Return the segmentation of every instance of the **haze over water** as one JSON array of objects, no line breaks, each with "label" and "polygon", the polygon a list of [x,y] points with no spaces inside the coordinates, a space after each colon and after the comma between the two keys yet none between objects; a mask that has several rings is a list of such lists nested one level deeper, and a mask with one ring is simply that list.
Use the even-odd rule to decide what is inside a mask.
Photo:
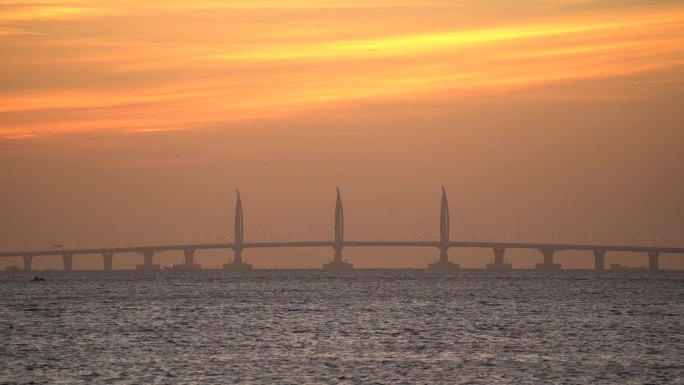
[{"label": "haze over water", "polygon": [[49,272],[45,282],[28,282],[23,274],[0,274],[0,383],[125,383],[332,383],[554,383],[680,383],[684,377],[683,305],[684,277],[682,271],[657,273],[566,271],[554,275],[522,270],[502,274],[471,270],[447,275],[416,270],[364,270],[337,274],[315,270],[260,270],[239,274],[219,271],[173,272]]}]

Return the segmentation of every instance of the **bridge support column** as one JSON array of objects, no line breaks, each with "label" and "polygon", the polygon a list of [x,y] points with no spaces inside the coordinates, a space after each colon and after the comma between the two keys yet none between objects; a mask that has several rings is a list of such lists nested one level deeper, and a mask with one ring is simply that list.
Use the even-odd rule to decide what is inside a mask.
[{"label": "bridge support column", "polygon": [[561,265],[553,262],[553,256],[556,250],[556,249],[550,247],[546,247],[539,250],[542,252],[544,259],[544,263],[536,264],[535,269],[541,271],[561,271]]},{"label": "bridge support column", "polygon": [[184,249],[184,263],[179,265],[175,264],[171,267],[175,270],[197,270],[201,269],[201,265],[194,263],[194,257],[195,249]]},{"label": "bridge support column", "polygon": [[194,254],[195,250],[193,249],[187,249],[185,250],[184,251],[184,258],[185,256],[184,263],[186,265],[193,265],[194,263]]},{"label": "bridge support column", "polygon": [[343,263],[342,254],[342,248],[341,246],[339,247],[334,248],[334,256],[333,263],[340,264],[338,263]]},{"label": "bridge support column", "polygon": [[593,250],[593,252],[595,259],[595,270],[598,271],[603,271],[605,268],[605,257],[606,251],[604,250]]},{"label": "bridge support column", "polygon": [[435,271],[449,272],[458,270],[461,267],[457,264],[449,261],[448,256],[448,249],[449,249],[448,245],[440,245],[439,248],[440,252],[440,256],[438,261],[433,263],[428,264],[428,270]]},{"label": "bridge support column", "polygon": [[649,265],[649,270],[652,271],[658,271],[659,269],[659,255],[660,253],[656,251],[650,251],[649,253],[648,251]]},{"label": "bridge support column", "polygon": [[103,267],[104,271],[111,271],[112,269],[113,261],[113,257],[114,253],[112,252],[105,252],[102,254],[103,258]]},{"label": "bridge support column", "polygon": [[23,256],[23,261],[24,267],[23,271],[28,272],[32,271],[32,256],[30,255],[25,255],[27,256]]},{"label": "bridge support column", "polygon": [[492,271],[498,271],[503,272],[512,271],[512,264],[506,263],[504,259],[505,248],[499,247],[493,247],[494,255],[494,263],[487,264],[487,270]]},{"label": "bridge support column", "polygon": [[243,261],[241,253],[243,248],[234,248],[234,257],[232,262],[223,265],[223,270],[240,271],[247,271],[251,270],[253,266]]},{"label": "bridge support column", "polygon": [[333,246],[334,254],[333,261],[323,265],[323,270],[338,271],[342,271],[353,270],[353,264],[348,263],[343,260],[342,253],[343,246]]},{"label": "bridge support column", "polygon": [[63,270],[66,271],[72,271],[73,254],[64,254],[63,257]]},{"label": "bridge support column", "polygon": [[153,264],[153,262],[154,250],[149,249],[147,250],[143,250],[142,252],[144,260],[144,263],[141,265],[137,265],[136,269],[139,270],[152,271],[156,270],[160,270],[160,265],[156,264]]}]

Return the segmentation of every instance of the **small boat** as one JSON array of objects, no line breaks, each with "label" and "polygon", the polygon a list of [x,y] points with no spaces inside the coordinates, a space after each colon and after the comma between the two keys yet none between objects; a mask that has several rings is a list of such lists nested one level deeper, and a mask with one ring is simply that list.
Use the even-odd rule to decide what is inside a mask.
[{"label": "small boat", "polygon": [[45,281],[45,278],[39,277],[37,276],[33,276],[35,277],[31,280],[35,282],[38,281]]}]

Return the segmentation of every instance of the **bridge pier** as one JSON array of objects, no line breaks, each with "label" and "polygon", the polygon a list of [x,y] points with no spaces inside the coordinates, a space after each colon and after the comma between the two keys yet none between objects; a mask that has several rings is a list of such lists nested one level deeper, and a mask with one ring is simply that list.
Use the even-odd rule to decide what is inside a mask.
[{"label": "bridge pier", "polygon": [[156,264],[153,264],[153,262],[154,250],[148,249],[147,250],[143,250],[141,253],[143,254],[144,262],[142,265],[137,265],[136,269],[138,270],[151,271],[160,270],[160,265]]},{"label": "bridge pier", "polygon": [[506,263],[504,259],[505,248],[499,247],[493,247],[494,255],[494,263],[488,264],[486,268],[490,271],[494,271],[505,272],[512,271],[512,264]]},{"label": "bridge pier", "polygon": [[112,269],[113,261],[113,257],[114,253],[112,252],[104,252],[103,254],[102,252],[103,260],[103,267],[104,271],[111,271]]},{"label": "bridge pier", "polygon": [[323,270],[336,271],[342,271],[353,270],[353,264],[348,263],[343,261],[342,252],[343,246],[334,246],[334,257],[332,262],[327,263],[323,265]]},{"label": "bridge pier", "polygon": [[660,253],[656,251],[650,251],[649,253],[648,251],[649,265],[649,270],[652,271],[658,271],[659,269],[659,255]]},{"label": "bridge pier", "polygon": [[457,264],[449,261],[448,256],[448,251],[449,247],[445,245],[442,245],[439,247],[440,251],[440,256],[438,261],[433,263],[428,264],[428,270],[435,271],[449,272],[458,270],[461,267]]},{"label": "bridge pier", "polygon": [[201,265],[194,263],[194,257],[195,249],[183,249],[184,255],[184,263],[179,265],[175,264],[171,267],[175,270],[197,270],[201,269]]},{"label": "bridge pier", "polygon": [[247,263],[242,260],[241,251],[242,253],[242,248],[234,248],[234,257],[232,262],[223,265],[223,270],[240,271],[247,271],[252,270],[252,265]]},{"label": "bridge pier", "polygon": [[63,270],[66,271],[72,271],[73,254],[64,254],[63,256],[62,254],[63,260]]},{"label": "bridge pier", "polygon": [[605,257],[606,251],[604,250],[593,250],[593,252],[595,259],[595,270],[598,271],[603,271],[605,268]]},{"label": "bridge pier", "polygon": [[32,256],[30,255],[25,255],[27,256],[23,256],[23,263],[24,267],[23,271],[28,272],[32,271]]},{"label": "bridge pier", "polygon": [[553,262],[553,256],[556,250],[556,249],[550,247],[547,247],[539,249],[543,255],[544,259],[543,263],[536,264],[535,269],[539,271],[561,271],[561,265]]}]

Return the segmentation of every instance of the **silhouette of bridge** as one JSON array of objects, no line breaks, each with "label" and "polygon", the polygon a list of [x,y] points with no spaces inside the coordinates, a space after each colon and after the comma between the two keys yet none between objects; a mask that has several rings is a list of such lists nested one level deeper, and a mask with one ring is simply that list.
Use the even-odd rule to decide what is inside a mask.
[{"label": "silhouette of bridge", "polygon": [[505,249],[524,249],[539,250],[544,260],[536,265],[536,269],[542,271],[556,271],[561,269],[561,265],[553,262],[555,252],[569,250],[592,251],[595,259],[595,270],[600,271],[605,269],[605,256],[607,252],[635,252],[647,254],[649,270],[657,271],[659,267],[659,257],[661,253],[684,253],[684,248],[676,247],[660,247],[564,243],[468,241],[450,241],[450,219],[446,190],[442,186],[439,238],[433,241],[398,240],[354,241],[344,239],[344,214],[341,195],[338,188],[334,219],[334,239],[330,241],[288,241],[244,242],[244,222],[242,202],[238,191],[235,212],[234,241],[225,243],[184,243],[160,245],[59,249],[0,252],[0,257],[23,257],[24,271],[32,271],[32,258],[40,256],[62,256],[64,271],[72,270],[74,255],[83,255],[102,254],[104,271],[112,270],[113,258],[116,253],[140,253],[143,257],[143,264],[137,266],[137,270],[159,270],[160,266],[153,262],[155,253],[170,251],[182,251],[185,257],[183,264],[173,265],[173,269],[182,270],[196,270],[202,267],[193,260],[196,250],[224,249],[232,249],[234,253],[233,260],[223,266],[224,270],[245,271],[251,270],[253,266],[243,261],[242,253],[245,249],[274,248],[330,247],[334,250],[333,261],[322,266],[327,270],[351,270],[353,265],[343,260],[342,250],[346,247],[418,247],[437,248],[439,252],[439,260],[428,265],[428,269],[438,271],[456,271],[460,267],[448,259],[448,249],[453,248],[490,248],[494,254],[494,262],[487,265],[487,270],[498,271],[511,271],[513,266],[504,260]]}]

